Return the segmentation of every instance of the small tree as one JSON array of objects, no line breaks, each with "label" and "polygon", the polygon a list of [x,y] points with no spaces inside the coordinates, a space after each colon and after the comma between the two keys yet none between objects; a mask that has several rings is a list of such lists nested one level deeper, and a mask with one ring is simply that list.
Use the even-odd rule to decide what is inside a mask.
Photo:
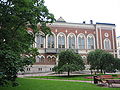
[{"label": "small tree", "polygon": [[54,70],[60,72],[67,71],[68,72],[68,76],[70,76],[70,72],[74,71],[83,70],[85,68],[84,65],[83,61],[80,55],[76,54],[74,54],[76,53],[71,50],[65,50],[67,51],[62,51],[59,55],[59,57],[58,66],[55,66]]},{"label": "small tree", "polygon": [[114,61],[114,68],[120,71],[120,59],[119,58],[115,58]]},{"label": "small tree", "polygon": [[114,68],[114,56],[110,53],[103,50],[97,49],[94,51],[89,52],[87,59],[89,64],[90,64],[90,69],[94,69],[95,71],[95,68],[98,72],[100,70],[102,74],[104,70],[104,72],[110,70],[112,71]]}]

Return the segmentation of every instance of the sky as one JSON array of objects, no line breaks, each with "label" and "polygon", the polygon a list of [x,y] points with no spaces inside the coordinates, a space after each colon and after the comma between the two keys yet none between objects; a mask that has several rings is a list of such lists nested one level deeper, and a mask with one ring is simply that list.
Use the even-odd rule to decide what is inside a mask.
[{"label": "sky", "polygon": [[84,21],[89,24],[91,19],[92,20],[93,20],[94,25],[96,22],[107,23],[111,23],[116,24],[116,35],[119,36],[120,36],[120,0],[45,0],[45,4],[51,14],[52,12],[57,20],[60,16],[63,17],[66,22],[78,23],[82,23]]}]

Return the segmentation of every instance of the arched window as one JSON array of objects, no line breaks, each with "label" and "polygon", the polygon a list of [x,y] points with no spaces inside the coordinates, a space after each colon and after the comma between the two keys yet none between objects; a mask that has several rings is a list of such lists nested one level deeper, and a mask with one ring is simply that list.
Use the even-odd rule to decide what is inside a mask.
[{"label": "arched window", "polygon": [[44,62],[45,58],[42,54],[41,56],[39,55],[37,56],[36,57],[36,62],[40,63],[38,62]]},{"label": "arched window", "polygon": [[45,58],[44,56],[41,56],[40,62],[44,62]]},{"label": "arched window", "polygon": [[68,38],[69,45],[69,49],[70,47],[71,49],[75,48],[75,36],[72,34],[70,34]]},{"label": "arched window", "polygon": [[54,48],[54,35],[49,35],[48,38],[48,48]]},{"label": "arched window", "polygon": [[64,34],[60,34],[58,37],[58,48],[65,48],[65,38]]},{"label": "arched window", "polygon": [[104,49],[108,49],[107,50],[111,49],[111,43],[109,39],[107,37],[104,41]]},{"label": "arched window", "polygon": [[52,57],[49,55],[48,54],[47,58],[50,63]]},{"label": "arched window", "polygon": [[44,48],[44,39],[43,35],[37,34],[36,35],[36,48]]},{"label": "arched window", "polygon": [[56,61],[56,58],[53,54],[52,59],[52,61]]},{"label": "arched window", "polygon": [[36,56],[36,61],[37,63],[40,62],[41,56],[37,55],[39,56]]},{"label": "arched window", "polygon": [[81,49],[85,49],[85,38],[83,34],[82,34],[78,36],[78,48]]},{"label": "arched window", "polygon": [[88,34],[87,41],[87,48],[90,49],[95,49],[95,44],[94,46],[95,40],[94,42],[94,37],[91,33],[89,36]]}]

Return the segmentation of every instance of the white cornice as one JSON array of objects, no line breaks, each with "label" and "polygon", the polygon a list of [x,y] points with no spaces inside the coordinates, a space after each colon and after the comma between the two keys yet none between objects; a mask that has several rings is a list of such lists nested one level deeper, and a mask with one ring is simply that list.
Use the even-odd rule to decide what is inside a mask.
[{"label": "white cornice", "polygon": [[96,27],[99,28],[107,30],[110,30],[115,29],[115,26],[111,25],[100,25],[96,24]]},{"label": "white cornice", "polygon": [[89,29],[95,29],[94,25],[90,24],[82,24],[70,23],[61,23],[55,22],[57,23],[47,24],[47,26],[54,27],[63,27],[72,28],[76,28]]}]

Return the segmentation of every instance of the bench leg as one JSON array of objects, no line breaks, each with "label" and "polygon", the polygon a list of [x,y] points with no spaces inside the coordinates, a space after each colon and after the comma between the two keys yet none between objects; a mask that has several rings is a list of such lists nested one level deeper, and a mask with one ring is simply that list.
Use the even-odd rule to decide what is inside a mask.
[{"label": "bench leg", "polygon": [[108,83],[108,87],[113,87],[112,83]]}]

